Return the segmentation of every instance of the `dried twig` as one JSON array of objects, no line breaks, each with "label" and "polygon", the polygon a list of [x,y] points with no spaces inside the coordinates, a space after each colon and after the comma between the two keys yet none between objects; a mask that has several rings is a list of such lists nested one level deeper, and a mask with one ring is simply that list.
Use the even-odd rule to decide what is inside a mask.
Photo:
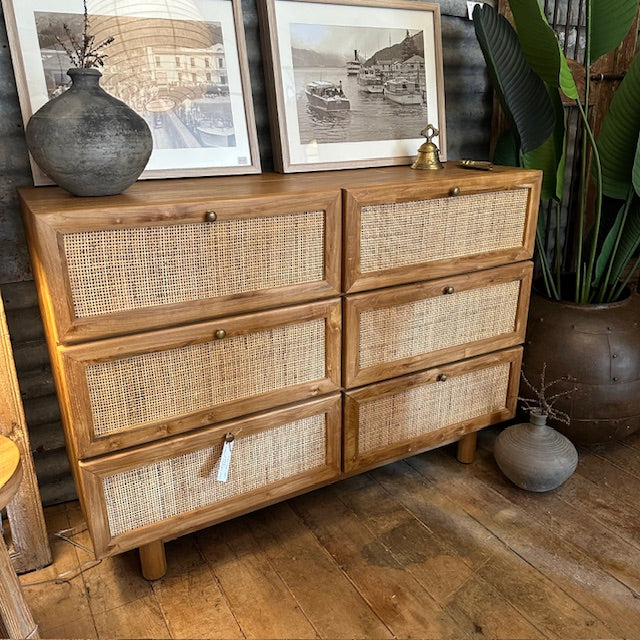
[{"label": "dried twig", "polygon": [[64,42],[60,37],[56,36],[56,40],[64,49],[74,66],[78,68],[90,68],[100,66],[104,66],[104,60],[108,55],[100,52],[114,41],[114,37],[110,37],[99,44],[95,45],[95,36],[90,35],[90,27],[86,0],[83,0],[84,11],[83,28],[81,41],[78,40],[67,24],[63,24],[63,28],[69,43]]},{"label": "dried twig", "polygon": [[537,411],[561,422],[566,424],[570,424],[570,418],[568,414],[553,407],[559,398],[572,394],[577,390],[577,387],[567,390],[559,392],[547,397],[546,393],[551,387],[560,382],[570,380],[570,378],[565,376],[552,381],[547,384],[545,380],[546,374],[546,363],[544,363],[540,377],[540,383],[539,387],[534,386],[527,378],[523,370],[521,376],[523,381],[526,385],[534,394],[534,398],[530,398],[519,396],[517,399],[522,402],[525,409],[529,411]]}]

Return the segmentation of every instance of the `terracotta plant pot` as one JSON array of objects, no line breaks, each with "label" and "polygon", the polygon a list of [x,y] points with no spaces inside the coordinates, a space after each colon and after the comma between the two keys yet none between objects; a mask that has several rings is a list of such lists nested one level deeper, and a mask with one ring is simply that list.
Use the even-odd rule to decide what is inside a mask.
[{"label": "terracotta plant pot", "polygon": [[[530,306],[528,327],[524,353],[523,371],[534,387],[546,362],[546,382],[567,376],[573,379],[553,386],[554,392],[576,388],[575,392],[560,399],[555,406],[569,415],[572,421],[569,426],[549,419],[552,426],[578,444],[595,444],[620,439],[638,430],[640,425],[640,295],[633,293],[617,303],[586,305],[551,300],[533,291]],[[523,386],[522,394],[527,395]]]}]

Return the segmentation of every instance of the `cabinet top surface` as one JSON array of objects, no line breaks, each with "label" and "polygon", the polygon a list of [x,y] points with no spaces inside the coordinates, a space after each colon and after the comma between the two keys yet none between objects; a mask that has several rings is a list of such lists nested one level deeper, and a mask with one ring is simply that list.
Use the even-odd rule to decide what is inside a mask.
[{"label": "cabinet top surface", "polygon": [[236,198],[283,196],[347,188],[354,189],[396,184],[435,188],[440,184],[458,180],[463,181],[466,187],[484,189],[501,186],[507,181],[535,182],[540,179],[538,171],[496,166],[490,171],[483,171],[464,169],[453,163],[448,163],[443,170],[435,171],[412,170],[407,166],[400,166],[324,172],[286,174],[264,173],[259,175],[170,179],[138,181],[122,194],[114,196],[92,197],[75,197],[58,187],[23,187],[18,189],[23,202],[30,211],[37,214],[70,211],[156,206],[201,201],[212,201]]}]

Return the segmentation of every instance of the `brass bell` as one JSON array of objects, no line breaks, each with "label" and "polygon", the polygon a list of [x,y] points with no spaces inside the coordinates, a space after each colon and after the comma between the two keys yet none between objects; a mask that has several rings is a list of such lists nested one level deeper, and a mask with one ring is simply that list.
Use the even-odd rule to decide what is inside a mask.
[{"label": "brass bell", "polygon": [[429,123],[421,132],[421,135],[428,139],[419,147],[416,159],[410,168],[414,169],[435,170],[444,168],[439,158],[439,148],[432,142],[432,138],[439,134],[439,130]]}]

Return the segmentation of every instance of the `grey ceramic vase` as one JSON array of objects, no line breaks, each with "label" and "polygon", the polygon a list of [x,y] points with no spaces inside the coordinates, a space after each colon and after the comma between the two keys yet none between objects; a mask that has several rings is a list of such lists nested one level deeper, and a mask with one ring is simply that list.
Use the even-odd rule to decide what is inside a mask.
[{"label": "grey ceramic vase", "polygon": [[564,436],[546,424],[547,415],[532,411],[530,415],[530,422],[513,425],[501,432],[496,439],[494,450],[495,459],[502,472],[517,486],[528,491],[543,492],[557,488],[575,472],[578,460],[578,456],[575,446]]},{"label": "grey ceramic vase", "polygon": [[123,102],[104,91],[99,84],[101,73],[94,68],[74,68],[67,72],[72,81],[70,88],[41,107],[30,119],[26,128],[27,145],[36,163],[55,183],[77,196],[98,196],[119,194],[135,182],[146,166],[153,147],[151,131],[145,120]]}]

